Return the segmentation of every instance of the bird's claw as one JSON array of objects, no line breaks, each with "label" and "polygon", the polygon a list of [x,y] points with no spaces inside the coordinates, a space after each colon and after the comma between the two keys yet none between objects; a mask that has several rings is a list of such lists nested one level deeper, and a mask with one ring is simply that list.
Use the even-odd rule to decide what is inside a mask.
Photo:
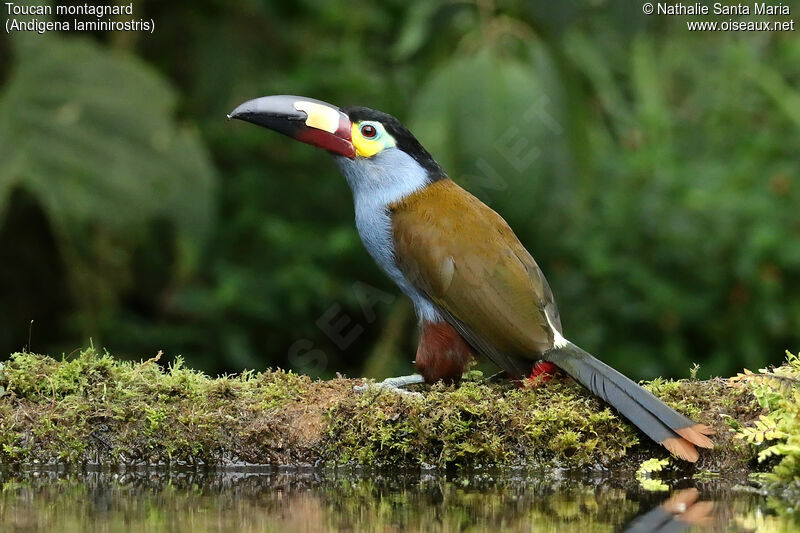
[{"label": "bird's claw", "polygon": [[394,392],[403,395],[411,397],[422,398],[422,393],[405,390],[403,387],[410,385],[424,383],[424,379],[421,375],[415,374],[413,375],[403,376],[388,378],[380,382],[374,383],[365,381],[363,385],[357,385],[353,387],[354,391],[363,393],[372,388],[382,389]]}]

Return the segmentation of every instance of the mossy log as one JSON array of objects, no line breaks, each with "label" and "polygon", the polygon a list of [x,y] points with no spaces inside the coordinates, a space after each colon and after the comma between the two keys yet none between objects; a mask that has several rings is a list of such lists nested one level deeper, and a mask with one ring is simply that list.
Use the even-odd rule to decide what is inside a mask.
[{"label": "mossy log", "polygon": [[[569,379],[555,379],[523,389],[509,383],[488,383],[475,372],[457,386],[421,386],[422,397],[399,394],[374,387],[358,394],[353,388],[364,380],[340,378],[322,381],[279,370],[212,378],[183,366],[180,360],[166,369],[156,361],[124,362],[88,349],[75,358],[62,360],[26,353],[13,354],[0,370],[0,464],[6,467],[61,463],[73,465],[99,464],[109,468],[134,465],[197,465],[216,466],[250,464],[291,465],[349,464],[402,467],[432,467],[512,465],[536,467],[607,467],[635,469],[644,458],[667,457],[667,452],[626,423],[618,414]],[[668,381],[659,379],[645,385],[667,403],[697,421],[716,427],[715,450],[702,451],[699,462],[686,468],[717,472],[747,471],[755,466],[753,446],[733,437],[732,425],[749,423],[763,412],[748,388],[721,379]]]}]

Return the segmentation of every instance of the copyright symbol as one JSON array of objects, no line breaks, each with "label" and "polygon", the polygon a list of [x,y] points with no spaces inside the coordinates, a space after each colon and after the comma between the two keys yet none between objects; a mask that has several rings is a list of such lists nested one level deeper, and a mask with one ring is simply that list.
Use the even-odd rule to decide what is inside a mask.
[{"label": "copyright symbol", "polygon": [[648,2],[648,3],[643,4],[643,7],[642,7],[644,14],[649,15],[653,14],[654,10],[654,6],[653,4]]}]

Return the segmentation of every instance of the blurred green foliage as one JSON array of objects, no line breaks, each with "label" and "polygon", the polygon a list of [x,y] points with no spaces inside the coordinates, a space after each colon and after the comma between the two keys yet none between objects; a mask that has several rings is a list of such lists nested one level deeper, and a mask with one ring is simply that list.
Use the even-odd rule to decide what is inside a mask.
[{"label": "blurred green foliage", "polygon": [[326,154],[252,126],[224,121],[224,114],[244,100],[267,94],[301,94],[343,105],[365,104],[400,116],[453,176],[504,216],[542,266],[558,299],[567,336],[633,377],[685,376],[692,361],[702,363],[701,376],[768,364],[771,355],[796,346],[800,333],[800,134],[800,42],[793,33],[689,33],[682,17],[646,17],[625,2],[577,0],[561,2],[348,2],[176,2],[136,1],[137,16],[156,19],[155,34],[15,35],[0,41],[2,91],[0,112],[0,354],[31,345],[37,351],[69,351],[89,340],[137,358],[163,349],[171,356],[182,353],[189,364],[212,372],[281,365],[314,374],[408,372],[414,351],[414,325],[403,299],[371,262],[355,234],[350,193]]}]

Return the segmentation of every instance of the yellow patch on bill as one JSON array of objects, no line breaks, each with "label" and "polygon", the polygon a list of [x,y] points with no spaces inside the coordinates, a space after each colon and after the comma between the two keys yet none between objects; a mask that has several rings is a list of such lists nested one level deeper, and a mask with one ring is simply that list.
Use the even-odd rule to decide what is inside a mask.
[{"label": "yellow patch on bill", "polygon": [[307,126],[329,132],[330,133],[335,133],[339,127],[340,115],[339,111],[327,106],[309,101],[299,100],[294,103],[294,108],[299,111],[304,111],[307,115],[305,122]]}]

